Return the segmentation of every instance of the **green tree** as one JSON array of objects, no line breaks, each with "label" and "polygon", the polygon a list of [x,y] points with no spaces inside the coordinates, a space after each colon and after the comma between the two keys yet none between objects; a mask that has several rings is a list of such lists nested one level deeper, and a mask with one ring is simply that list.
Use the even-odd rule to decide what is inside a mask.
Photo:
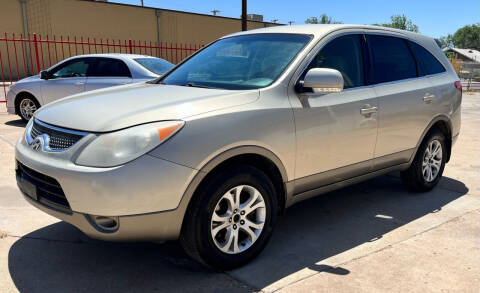
[{"label": "green tree", "polygon": [[374,25],[393,28],[410,31],[415,32],[419,32],[419,27],[415,24],[409,19],[404,15],[393,15],[390,17],[391,21],[390,23],[378,24],[374,24]]},{"label": "green tree", "polygon": [[467,25],[457,30],[452,37],[453,45],[458,48],[464,48],[480,50],[480,22],[479,24]]},{"label": "green tree", "polygon": [[328,15],[324,13],[318,18],[315,16],[311,17],[306,20],[305,19],[305,23],[310,24],[340,24],[343,22],[332,20],[332,18],[328,16]]},{"label": "green tree", "polygon": [[453,38],[454,37],[450,34],[446,35],[448,36],[443,36],[438,39],[439,40],[441,44],[441,49],[448,48],[454,47]]}]

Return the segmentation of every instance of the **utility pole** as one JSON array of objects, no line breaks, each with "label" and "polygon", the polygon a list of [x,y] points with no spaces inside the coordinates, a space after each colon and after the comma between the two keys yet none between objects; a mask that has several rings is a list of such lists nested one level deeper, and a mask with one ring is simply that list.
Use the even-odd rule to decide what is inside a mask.
[{"label": "utility pole", "polygon": [[211,11],[214,16],[218,15],[216,14],[222,11],[215,9]]},{"label": "utility pole", "polygon": [[144,0],[140,0],[142,8],[144,5]]},{"label": "utility pole", "polygon": [[[19,0],[21,7],[22,17],[23,31],[23,35],[25,38],[29,35],[27,19],[26,8],[26,4],[27,0]],[[30,57],[31,48],[30,47],[30,42],[26,42],[25,44],[26,48],[26,70],[25,75],[34,74],[33,64],[28,60],[33,61]]]},{"label": "utility pole", "polygon": [[247,0],[242,0],[242,16],[241,14],[242,31],[246,31],[247,29]]},{"label": "utility pole", "polygon": [[292,25],[294,22],[295,21],[288,21],[289,25]]}]

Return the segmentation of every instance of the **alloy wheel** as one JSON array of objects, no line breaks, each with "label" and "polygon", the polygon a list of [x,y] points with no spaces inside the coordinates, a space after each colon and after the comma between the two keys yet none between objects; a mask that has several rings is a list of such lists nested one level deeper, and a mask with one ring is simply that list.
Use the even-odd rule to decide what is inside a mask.
[{"label": "alloy wheel", "polygon": [[439,174],[442,163],[442,147],[441,142],[435,139],[430,142],[427,146],[426,151],[425,149],[422,165],[422,171],[423,177],[427,182],[431,182],[435,180]]},{"label": "alloy wheel", "polygon": [[36,104],[32,100],[28,98],[24,98],[20,103],[19,107],[21,115],[24,119],[29,120],[33,115],[37,108]]},{"label": "alloy wheel", "polygon": [[264,198],[260,192],[254,187],[247,185],[240,185],[231,189],[223,195],[217,203],[211,218],[211,235],[216,246],[223,252],[229,254],[237,254],[246,250],[252,246],[261,234],[264,227],[266,216],[266,207]]}]

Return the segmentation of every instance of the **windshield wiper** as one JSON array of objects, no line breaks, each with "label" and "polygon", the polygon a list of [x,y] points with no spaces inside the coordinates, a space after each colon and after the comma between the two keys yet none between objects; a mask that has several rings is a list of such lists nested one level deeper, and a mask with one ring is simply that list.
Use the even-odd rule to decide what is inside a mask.
[{"label": "windshield wiper", "polygon": [[191,87],[206,88],[211,88],[211,87],[203,85],[197,84],[193,82],[189,82],[187,83],[183,86]]}]

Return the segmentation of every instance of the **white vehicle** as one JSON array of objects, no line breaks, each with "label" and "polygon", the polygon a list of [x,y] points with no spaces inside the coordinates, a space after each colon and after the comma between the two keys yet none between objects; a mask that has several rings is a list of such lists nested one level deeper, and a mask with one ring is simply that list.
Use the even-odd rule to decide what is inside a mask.
[{"label": "white vehicle", "polygon": [[174,65],[167,61],[159,58],[144,55],[124,54],[91,54],[87,55],[81,55],[69,58],[53,66],[37,75],[20,80],[11,86],[7,95],[7,108],[9,113],[19,115],[24,121],[28,121],[36,110],[43,105],[63,97],[83,92],[107,87],[151,80],[156,78],[170,70]]}]

